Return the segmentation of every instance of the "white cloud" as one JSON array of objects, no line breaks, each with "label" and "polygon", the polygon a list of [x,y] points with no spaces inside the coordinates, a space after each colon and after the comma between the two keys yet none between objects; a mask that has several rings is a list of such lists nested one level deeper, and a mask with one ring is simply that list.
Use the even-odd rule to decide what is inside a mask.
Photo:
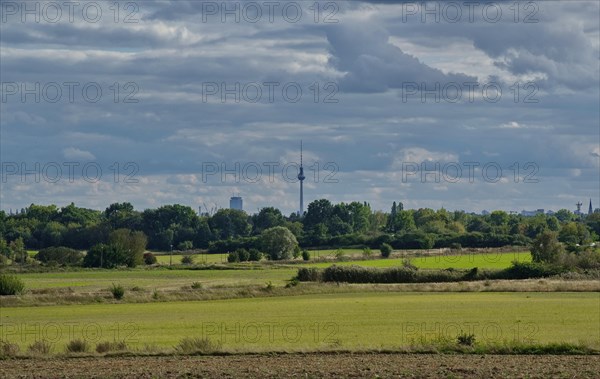
[{"label": "white cloud", "polygon": [[65,159],[84,160],[93,160],[97,158],[91,153],[91,152],[79,149],[80,148],[71,147],[67,147],[69,148],[64,148],[62,151]]}]

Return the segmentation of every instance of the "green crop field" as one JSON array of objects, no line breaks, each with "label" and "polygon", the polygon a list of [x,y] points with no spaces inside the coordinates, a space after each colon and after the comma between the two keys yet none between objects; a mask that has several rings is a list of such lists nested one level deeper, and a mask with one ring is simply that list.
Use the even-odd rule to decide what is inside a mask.
[{"label": "green crop field", "polygon": [[472,333],[480,343],[499,343],[503,341],[513,341],[537,343],[568,342],[574,343],[583,342],[597,347],[600,335],[600,297],[598,293],[355,293],[351,294],[311,295],[203,301],[81,305],[2,308],[2,338],[25,346],[36,339],[45,339],[56,344],[56,349],[64,349],[65,342],[77,338],[84,338],[90,342],[109,340],[124,340],[132,347],[153,344],[163,347],[172,347],[185,337],[207,337],[215,341],[221,341],[225,349],[256,351],[267,350],[299,350],[326,347],[355,349],[366,348],[394,348],[420,341],[456,340],[457,334]]},{"label": "green crop field", "polygon": [[225,285],[249,285],[258,284],[263,285],[268,281],[272,281],[273,285],[279,286],[284,284],[296,274],[297,270],[292,268],[283,268],[235,270],[198,270],[176,269],[146,269],[141,268],[129,270],[85,270],[42,273],[30,273],[18,274],[28,289],[61,288],[73,287],[80,291],[94,291],[108,288],[113,283],[118,283],[128,288],[136,286],[147,289],[159,288],[166,289],[176,289],[196,281],[208,286]]},{"label": "green crop field", "polygon": [[[227,263],[227,254],[194,254],[192,256],[195,264],[200,264]],[[155,254],[157,259],[157,263],[163,265],[169,265],[171,258],[168,253]],[[184,255],[182,254],[173,254],[172,259],[173,265],[177,264],[181,264],[181,260]]]},{"label": "green crop field", "polygon": [[[410,262],[418,268],[431,269],[443,269],[447,268],[468,269],[475,267],[483,269],[501,269],[509,267],[513,261],[526,262],[531,261],[531,256],[529,252],[517,252],[513,253],[483,254],[472,254],[450,255],[428,256],[416,257],[410,258]],[[378,259],[355,261],[344,261],[309,263],[301,265],[308,267],[327,267],[333,264],[340,265],[358,265],[366,267],[378,267],[382,268],[387,267],[402,266],[404,258]]]}]

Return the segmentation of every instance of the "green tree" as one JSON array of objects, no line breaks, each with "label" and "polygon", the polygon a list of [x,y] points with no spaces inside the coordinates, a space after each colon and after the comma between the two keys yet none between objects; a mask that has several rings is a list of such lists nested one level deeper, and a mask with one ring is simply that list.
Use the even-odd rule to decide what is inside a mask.
[{"label": "green tree", "polygon": [[267,229],[261,235],[260,241],[264,252],[269,256],[271,260],[282,260],[291,258],[295,248],[299,245],[295,237],[287,228],[279,226]]},{"label": "green tree", "polygon": [[125,252],[126,257],[125,264],[130,267],[134,267],[143,263],[143,254],[146,249],[147,241],[146,235],[140,231],[132,231],[124,228],[122,229],[118,229],[110,233],[109,238],[109,243],[111,246],[115,246],[121,251]]},{"label": "green tree", "polygon": [[10,258],[12,255],[11,249],[10,249],[8,244],[6,240],[0,236],[0,255],[2,255],[6,257],[6,258]]},{"label": "green tree", "polygon": [[28,260],[28,256],[23,239],[20,237],[10,243],[9,246],[14,263],[18,263],[25,264]]},{"label": "green tree", "polygon": [[387,258],[391,255],[393,248],[392,250],[392,246],[386,243],[383,243],[380,248],[380,250],[382,257]]},{"label": "green tree", "polygon": [[243,237],[249,236],[251,231],[251,225],[248,221],[248,216],[244,211],[232,209],[220,209],[210,218],[209,223],[210,228],[218,239],[223,239]]},{"label": "green tree", "polygon": [[83,263],[83,267],[110,268],[115,268],[115,267],[128,265],[130,261],[130,256],[127,251],[116,245],[97,244],[90,248],[84,258]]},{"label": "green tree", "polygon": [[273,227],[278,226],[282,226],[285,220],[280,210],[273,207],[265,207],[260,210],[258,214],[252,216],[252,220],[254,229],[254,233],[259,234],[264,230]]},{"label": "green tree", "polygon": [[534,240],[530,250],[533,262],[551,263],[555,263],[559,261],[565,250],[562,244],[557,240],[557,233],[549,231],[546,231],[539,234]]}]

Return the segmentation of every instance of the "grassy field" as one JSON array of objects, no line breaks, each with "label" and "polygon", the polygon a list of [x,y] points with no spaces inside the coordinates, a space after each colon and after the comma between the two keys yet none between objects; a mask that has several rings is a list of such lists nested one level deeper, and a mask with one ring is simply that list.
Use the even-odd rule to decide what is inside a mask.
[{"label": "grassy field", "polygon": [[394,348],[419,342],[437,341],[446,339],[455,341],[457,335],[463,333],[474,334],[479,343],[497,343],[508,341],[540,343],[563,342],[577,343],[583,342],[597,347],[600,336],[600,297],[598,293],[355,293],[351,294],[315,295],[207,301],[131,304],[105,304],[38,307],[2,308],[2,338],[26,346],[37,339],[45,339],[54,344],[60,351],[70,339],[83,338],[92,343],[105,340],[124,340],[132,347],[153,344],[163,347],[172,347],[185,337],[206,337],[222,343],[224,349],[248,351],[301,350],[332,347],[353,349]]},{"label": "grassy field", "polygon": [[[531,256],[529,252],[517,252],[513,253],[491,254],[472,254],[450,255],[428,256],[416,257],[410,258],[410,262],[418,268],[427,269],[443,269],[447,268],[468,269],[475,267],[483,269],[501,269],[509,267],[513,261],[526,262],[531,261]],[[319,262],[303,264],[302,266],[313,267],[327,267],[333,264],[342,265],[358,265],[366,267],[387,267],[402,266],[404,258],[378,259],[354,261]]]},{"label": "grassy field", "polygon": [[[193,254],[194,263],[199,264],[206,264],[227,263],[227,254]],[[169,265],[171,258],[168,253],[164,253],[160,254],[155,254],[157,259],[157,263],[163,265]],[[173,265],[180,264],[183,254],[173,254],[172,259]]]},{"label": "grassy field", "polygon": [[149,269],[139,268],[130,270],[87,270],[41,273],[28,273],[18,274],[28,289],[62,288],[71,287],[79,291],[95,291],[108,288],[112,283],[119,283],[127,288],[138,287],[149,289],[157,288],[168,289],[176,289],[196,281],[208,286],[229,285],[247,285],[258,284],[263,285],[270,280],[274,285],[279,286],[283,285],[296,274],[297,270],[292,268],[283,268],[236,270],[194,270],[172,269]]},{"label": "grassy field", "polygon": [[[282,286],[297,273],[297,268],[302,266],[321,267],[326,267],[333,264],[344,265],[359,265],[369,267],[384,267],[401,266],[404,259],[370,259],[372,260],[350,261],[317,262],[293,266],[265,265],[255,266],[241,263],[241,267],[254,269],[234,270],[214,270],[162,269],[141,267],[130,270],[83,270],[73,271],[18,274],[28,289],[65,288],[70,287],[78,291],[95,291],[108,288],[112,283],[119,283],[127,288],[138,287],[151,290],[155,288],[168,289],[177,289],[197,281],[206,286],[245,285],[263,285],[269,281],[276,286]],[[470,268],[474,267],[494,269],[507,268],[513,260],[526,261],[530,260],[530,253],[507,253],[505,254],[488,254],[417,257],[411,259],[412,264],[420,268]],[[218,255],[198,255],[195,262],[202,263],[202,257],[209,257],[216,263],[220,263]],[[169,256],[158,256],[161,264],[168,265]],[[173,256],[173,261],[179,263],[181,256]]]}]

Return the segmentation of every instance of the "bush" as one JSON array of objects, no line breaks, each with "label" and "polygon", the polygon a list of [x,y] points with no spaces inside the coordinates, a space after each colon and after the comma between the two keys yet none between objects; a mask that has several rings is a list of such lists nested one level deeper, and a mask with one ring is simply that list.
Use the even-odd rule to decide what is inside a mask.
[{"label": "bush", "polygon": [[310,252],[307,250],[303,250],[302,253],[302,259],[305,261],[309,261],[311,257]]},{"label": "bush", "polygon": [[402,266],[405,268],[414,270],[418,270],[418,268],[414,265],[412,263],[410,259],[406,258],[402,260]]},{"label": "bush", "polygon": [[475,343],[475,336],[474,334],[470,334],[468,335],[463,333],[457,336],[457,341],[459,345],[466,346],[473,346]]},{"label": "bush", "polygon": [[0,357],[13,357],[17,355],[20,350],[19,345],[6,341],[0,340]]},{"label": "bush", "polygon": [[181,242],[177,245],[177,249],[181,251],[185,251],[193,249],[193,242],[188,240],[189,241],[185,241]]},{"label": "bush", "polygon": [[216,343],[207,338],[183,338],[175,348],[179,352],[184,354],[201,353],[212,353],[221,350],[221,343]]},{"label": "bush", "polygon": [[519,279],[538,278],[547,277],[560,274],[566,271],[563,267],[535,262],[519,262],[515,261],[509,268],[499,271],[492,279]]},{"label": "bush", "polygon": [[321,281],[322,279],[321,275],[322,271],[317,268],[312,267],[308,267],[306,268],[302,268],[298,269],[298,273],[296,277],[297,277],[299,281]]},{"label": "bush", "polygon": [[227,261],[230,263],[240,262],[240,258],[237,251],[233,251],[235,252],[230,252],[227,257]]},{"label": "bush", "polygon": [[122,351],[127,350],[127,346],[125,342],[123,341],[115,342],[103,341],[105,342],[101,342],[96,345],[96,352],[100,353],[104,353],[112,351]]},{"label": "bush", "polygon": [[537,236],[533,242],[530,249],[533,262],[557,263],[563,254],[564,254],[565,250],[562,244],[557,239],[558,233],[547,231],[539,234]]},{"label": "bush", "polygon": [[193,282],[191,286],[192,289],[202,289],[203,287],[202,283],[198,282]]},{"label": "bush", "polygon": [[382,257],[387,258],[391,255],[392,250],[392,246],[386,243],[383,243],[380,248],[380,250]]},{"label": "bush", "polygon": [[144,263],[147,265],[152,265],[157,263],[157,259],[155,255],[154,254],[150,252],[146,252],[143,256]]},{"label": "bush", "polygon": [[270,260],[285,260],[290,259],[298,243],[295,236],[291,232],[289,229],[281,226],[276,226],[263,231],[260,237],[262,248],[269,256]]},{"label": "bush", "polygon": [[45,340],[39,340],[28,346],[28,351],[31,353],[44,355],[49,354],[52,349],[52,345],[48,342]]},{"label": "bush", "polygon": [[124,249],[116,245],[97,244],[97,245],[92,246],[83,259],[83,265],[86,267],[111,268],[128,265],[131,263],[130,256]]},{"label": "bush", "polygon": [[48,264],[52,262],[63,265],[68,266],[78,266],[82,265],[84,256],[82,252],[69,248],[65,247],[49,247],[39,251],[35,256],[35,259],[39,260],[40,262]]},{"label": "bush", "polygon": [[293,258],[296,259],[301,255],[301,250],[299,246],[297,244],[294,248],[293,253]]},{"label": "bush", "polygon": [[365,249],[364,247],[362,254],[364,258],[368,259],[372,257],[373,255],[373,254],[372,250],[368,247],[366,247]]},{"label": "bush", "polygon": [[89,346],[87,342],[85,340],[77,339],[78,340],[73,340],[69,342],[66,346],[66,351],[72,353],[76,353],[85,352],[89,350]]},{"label": "bush", "polygon": [[248,250],[247,250],[243,248],[240,248],[236,250],[237,255],[238,255],[240,263],[241,262],[245,262],[249,260],[249,258],[250,254],[249,254]]},{"label": "bush", "polygon": [[186,265],[190,265],[194,263],[194,257],[191,255],[186,255],[181,258],[181,263]]},{"label": "bush", "polygon": [[255,248],[251,248],[249,251],[249,261],[260,261],[262,257],[262,253],[257,249]]},{"label": "bush", "polygon": [[25,286],[22,280],[16,276],[10,275],[0,274],[0,296],[13,295],[17,295],[23,293]]},{"label": "bush", "polygon": [[31,260],[27,252],[28,251],[22,251],[18,252],[14,252],[12,260],[13,260],[13,264],[25,264],[29,262]]},{"label": "bush", "polygon": [[111,289],[110,287],[110,291],[115,299],[120,300],[124,297],[125,291],[124,287],[121,285],[120,284],[116,285],[113,283]]}]

